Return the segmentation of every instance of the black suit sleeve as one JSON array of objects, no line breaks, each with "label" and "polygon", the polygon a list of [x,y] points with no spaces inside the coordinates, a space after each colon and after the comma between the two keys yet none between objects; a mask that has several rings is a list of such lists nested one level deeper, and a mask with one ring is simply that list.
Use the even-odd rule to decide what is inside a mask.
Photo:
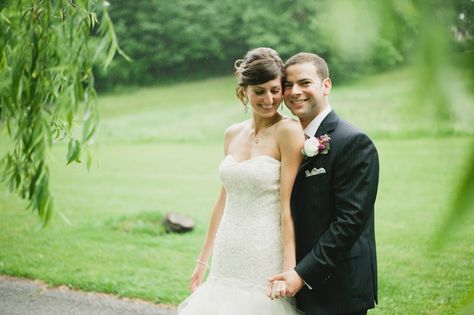
[{"label": "black suit sleeve", "polygon": [[309,285],[318,287],[329,279],[334,268],[338,262],[343,256],[348,254],[354,243],[358,240],[374,210],[374,205],[378,183],[379,164],[377,152],[372,142],[366,135],[360,133],[342,138],[340,142],[341,150],[335,153],[333,169],[334,174],[333,185],[334,218],[328,229],[323,233],[312,249],[296,266],[295,270]]}]

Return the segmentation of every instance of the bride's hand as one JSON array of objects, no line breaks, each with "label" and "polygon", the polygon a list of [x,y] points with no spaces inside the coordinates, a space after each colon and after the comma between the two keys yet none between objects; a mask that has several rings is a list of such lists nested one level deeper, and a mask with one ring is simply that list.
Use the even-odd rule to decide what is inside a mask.
[{"label": "bride's hand", "polygon": [[193,292],[199,287],[206,272],[206,267],[201,264],[198,263],[195,268],[192,274],[189,282],[188,287],[191,292]]},{"label": "bride's hand", "polygon": [[267,283],[267,287],[266,294],[270,299],[280,299],[286,296],[286,288],[287,290],[286,284],[284,281],[276,280],[277,281],[272,281]]}]

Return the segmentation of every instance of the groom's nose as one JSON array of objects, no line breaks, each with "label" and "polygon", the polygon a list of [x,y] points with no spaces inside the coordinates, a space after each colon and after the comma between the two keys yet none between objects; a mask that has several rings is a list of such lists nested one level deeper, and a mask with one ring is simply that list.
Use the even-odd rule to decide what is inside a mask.
[{"label": "groom's nose", "polygon": [[291,94],[294,95],[301,94],[301,90],[298,84],[293,84],[291,88]]}]

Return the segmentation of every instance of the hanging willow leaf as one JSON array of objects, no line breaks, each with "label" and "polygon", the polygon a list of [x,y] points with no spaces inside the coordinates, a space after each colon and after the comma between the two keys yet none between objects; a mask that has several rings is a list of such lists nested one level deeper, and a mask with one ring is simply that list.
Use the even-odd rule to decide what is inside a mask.
[{"label": "hanging willow leaf", "polygon": [[68,146],[67,160],[67,164],[69,164],[74,161],[78,162],[82,162],[80,161],[81,147],[80,142],[76,139],[71,139]]},{"label": "hanging willow leaf", "polygon": [[84,118],[83,134],[82,141],[86,143],[90,140],[95,133],[96,129],[98,123],[96,114],[89,113],[89,118],[88,116],[85,120]]},{"label": "hanging willow leaf", "polygon": [[[9,151],[0,157],[0,174],[2,179],[10,189],[29,201],[29,207],[39,215],[42,227],[50,220],[54,206],[54,200],[49,188],[49,169],[45,160],[53,143],[68,141],[67,163],[80,162],[81,152],[87,148],[97,129],[98,115],[92,70],[95,60],[105,66],[109,64],[119,49],[113,26],[103,1],[76,0],[78,1],[1,1],[0,13],[0,133],[8,135]],[[82,128],[82,139],[75,139],[75,128]],[[97,35],[94,30],[97,24],[101,26]],[[92,164],[88,153],[87,165]],[[97,42],[101,43],[100,50],[95,46]],[[98,50],[97,58],[90,58]]]}]

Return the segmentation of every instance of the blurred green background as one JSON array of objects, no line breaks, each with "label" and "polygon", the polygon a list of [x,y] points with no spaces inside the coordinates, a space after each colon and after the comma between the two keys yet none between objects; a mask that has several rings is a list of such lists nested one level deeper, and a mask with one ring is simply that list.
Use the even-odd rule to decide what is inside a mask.
[{"label": "blurred green background", "polygon": [[[170,2],[156,1],[110,1],[109,9],[121,47],[133,60],[116,59],[106,71],[98,67],[96,73],[101,121],[94,149],[94,163],[89,173],[82,164],[65,166],[66,145],[56,145],[50,155],[52,193],[55,199],[55,215],[46,230],[34,231],[38,219],[25,209],[27,203],[0,187],[0,274],[40,279],[52,284],[142,298],[165,304],[177,304],[187,296],[187,282],[204,238],[211,209],[219,191],[218,165],[223,156],[222,133],[229,124],[249,118],[234,95],[233,62],[251,48],[265,45],[274,48],[285,58],[300,51],[317,52],[327,59],[335,84],[329,100],[339,115],[367,132],[374,141],[380,154],[381,172],[376,208],[376,226],[379,266],[379,306],[369,314],[456,314],[463,311],[472,299],[474,256],[474,212],[452,208],[472,185],[472,178],[465,180],[474,162],[472,155],[474,134],[472,17],[474,1],[271,1],[210,1],[194,0]],[[167,211],[179,211],[196,219],[196,230],[186,235],[162,234],[156,224]],[[0,153],[9,146],[3,135],[0,139]],[[432,243],[437,237],[442,240],[440,247]],[[463,207],[472,210],[472,202]]]}]

